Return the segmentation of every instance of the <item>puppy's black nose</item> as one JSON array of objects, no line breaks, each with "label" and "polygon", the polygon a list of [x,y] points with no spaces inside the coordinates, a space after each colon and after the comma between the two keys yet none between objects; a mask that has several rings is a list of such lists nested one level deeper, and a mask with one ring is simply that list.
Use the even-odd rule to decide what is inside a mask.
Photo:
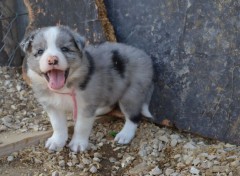
[{"label": "puppy's black nose", "polygon": [[48,59],[48,64],[51,65],[57,65],[58,63],[58,57],[56,56],[49,56]]}]

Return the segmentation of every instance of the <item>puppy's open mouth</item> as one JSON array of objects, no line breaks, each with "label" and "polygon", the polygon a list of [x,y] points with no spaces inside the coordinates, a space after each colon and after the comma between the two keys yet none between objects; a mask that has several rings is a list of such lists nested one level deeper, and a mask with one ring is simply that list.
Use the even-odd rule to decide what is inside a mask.
[{"label": "puppy's open mouth", "polygon": [[69,73],[69,69],[68,69],[64,71],[62,70],[52,69],[45,73],[44,74],[45,77],[48,82],[48,86],[49,88],[57,90],[63,88],[65,84]]}]

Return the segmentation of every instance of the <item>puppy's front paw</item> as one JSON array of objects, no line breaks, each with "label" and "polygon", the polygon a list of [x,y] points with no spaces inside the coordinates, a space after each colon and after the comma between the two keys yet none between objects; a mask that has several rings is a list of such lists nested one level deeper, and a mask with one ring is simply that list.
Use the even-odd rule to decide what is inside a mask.
[{"label": "puppy's front paw", "polygon": [[84,140],[73,138],[69,144],[68,147],[74,152],[76,152],[81,151],[81,152],[85,151],[88,147],[88,140]]},{"label": "puppy's front paw", "polygon": [[127,144],[134,138],[135,132],[130,132],[132,131],[126,132],[125,130],[121,130],[116,136],[114,140],[115,141],[119,143],[120,144]]},{"label": "puppy's front paw", "polygon": [[66,135],[65,137],[63,136],[53,134],[52,137],[48,138],[48,139],[45,144],[45,147],[49,149],[49,150],[56,151],[60,148],[63,148],[65,146],[67,139]]}]

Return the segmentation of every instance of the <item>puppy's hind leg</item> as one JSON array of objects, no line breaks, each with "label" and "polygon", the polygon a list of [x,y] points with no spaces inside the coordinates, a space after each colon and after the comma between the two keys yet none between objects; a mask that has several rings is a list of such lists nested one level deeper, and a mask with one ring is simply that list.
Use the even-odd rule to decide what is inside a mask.
[{"label": "puppy's hind leg", "polygon": [[119,105],[121,110],[125,116],[125,122],[124,126],[121,131],[117,134],[114,140],[121,144],[127,144],[134,138],[136,130],[137,130],[138,123],[141,119],[141,113],[142,101],[141,99],[138,103],[135,98],[131,98],[130,96],[126,95],[120,100]]},{"label": "puppy's hind leg", "polygon": [[150,119],[153,119],[153,117],[149,110],[149,106],[153,92],[154,88],[154,87],[153,83],[150,87],[150,88],[146,94],[146,98],[144,103],[142,107],[141,114],[146,117]]}]

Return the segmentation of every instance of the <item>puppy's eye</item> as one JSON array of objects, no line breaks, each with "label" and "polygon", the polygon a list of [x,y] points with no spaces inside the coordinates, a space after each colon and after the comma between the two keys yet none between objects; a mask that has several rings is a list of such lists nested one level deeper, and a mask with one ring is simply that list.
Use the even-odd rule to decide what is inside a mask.
[{"label": "puppy's eye", "polygon": [[69,52],[70,50],[70,49],[66,47],[62,47],[61,50],[63,52]]},{"label": "puppy's eye", "polygon": [[37,53],[38,55],[42,55],[44,51],[43,49],[39,49]]}]

